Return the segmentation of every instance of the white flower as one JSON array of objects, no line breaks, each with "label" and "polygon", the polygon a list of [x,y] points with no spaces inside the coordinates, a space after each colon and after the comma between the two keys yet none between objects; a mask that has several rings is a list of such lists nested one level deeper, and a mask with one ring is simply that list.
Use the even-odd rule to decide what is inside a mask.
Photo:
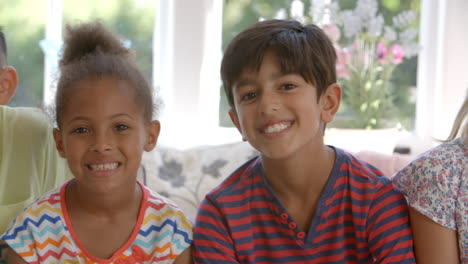
[{"label": "white flower", "polygon": [[310,2],[310,6],[309,15],[312,19],[313,22],[317,24],[321,24],[322,21],[324,16],[325,9],[325,4],[323,0],[321,1],[311,0]]},{"label": "white flower", "polygon": [[[329,5],[330,14],[331,22],[332,23],[334,23],[340,25],[341,23],[339,14],[340,10],[340,7],[338,3],[336,2],[334,2]],[[310,0],[312,1],[314,0]]]},{"label": "white flower", "polygon": [[356,16],[353,11],[348,10],[346,10],[342,12],[341,11],[340,16],[341,20],[343,24],[344,30],[344,34],[347,38],[351,38],[358,37],[362,29],[362,23],[360,17]]},{"label": "white flower", "polygon": [[371,19],[367,22],[367,31],[369,35],[374,37],[378,37],[381,35],[383,26],[384,26],[384,18],[382,15],[378,15],[378,16]]},{"label": "white flower", "polygon": [[359,16],[362,20],[367,21],[373,19],[376,15],[378,11],[378,4],[376,0],[358,0],[355,11],[356,16]]},{"label": "white flower", "polygon": [[414,28],[409,28],[400,33],[400,41],[403,43],[407,43],[414,42],[418,35],[418,30]]},{"label": "white flower", "polygon": [[291,5],[290,13],[292,18],[303,23],[305,19],[304,18],[303,13],[304,9],[304,5],[302,1],[298,0],[293,0],[292,4]]},{"label": "white flower", "polygon": [[280,8],[282,9],[279,9],[276,13],[274,17],[276,19],[286,19],[287,17],[287,13],[285,9],[284,8]]},{"label": "white flower", "polygon": [[413,11],[409,10],[410,11],[404,11],[398,15],[394,17],[393,18],[393,25],[397,28],[401,29],[406,27],[410,25],[416,18],[417,14]]},{"label": "white flower", "polygon": [[395,30],[391,27],[389,26],[385,26],[384,29],[384,38],[390,41],[391,42],[395,41],[397,38],[397,34]]}]

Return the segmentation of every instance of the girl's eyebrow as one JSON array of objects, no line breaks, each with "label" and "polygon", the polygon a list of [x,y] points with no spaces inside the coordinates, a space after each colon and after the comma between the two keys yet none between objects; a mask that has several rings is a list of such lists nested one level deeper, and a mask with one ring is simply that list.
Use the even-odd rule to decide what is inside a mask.
[{"label": "girl's eyebrow", "polygon": [[129,114],[125,113],[119,113],[112,115],[111,118],[123,117],[127,117],[133,120],[135,120],[135,118]]},{"label": "girl's eyebrow", "polygon": [[[130,119],[135,120],[135,119],[132,115],[125,113],[118,113],[110,116],[111,120],[112,119],[120,117],[126,117]],[[76,121],[89,121],[90,119],[90,118],[83,116],[78,116],[71,119],[71,120],[66,123],[69,124]]]},{"label": "girl's eyebrow", "polygon": [[76,117],[75,117],[68,121],[67,124],[73,123],[73,122],[82,120],[85,121],[89,120],[89,118],[82,116],[78,116]]}]

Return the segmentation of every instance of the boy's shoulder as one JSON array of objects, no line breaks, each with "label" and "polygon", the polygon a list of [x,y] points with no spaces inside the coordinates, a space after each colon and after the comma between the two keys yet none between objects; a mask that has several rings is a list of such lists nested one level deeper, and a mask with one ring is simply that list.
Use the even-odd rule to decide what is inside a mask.
[{"label": "boy's shoulder", "polygon": [[390,179],[378,168],[371,164],[356,157],[351,153],[344,150],[338,148],[334,148],[337,155],[334,168],[334,172],[339,174],[350,178],[353,183],[359,184],[368,185],[381,188],[383,184],[384,185],[391,184]]},{"label": "boy's shoulder", "polygon": [[261,156],[256,157],[252,158],[246,162],[229,175],[229,176],[216,187],[209,192],[208,192],[207,196],[215,199],[218,198],[231,195],[242,192],[245,188],[250,186],[256,182],[253,178],[259,178],[256,180],[262,180],[260,171],[261,169]]}]

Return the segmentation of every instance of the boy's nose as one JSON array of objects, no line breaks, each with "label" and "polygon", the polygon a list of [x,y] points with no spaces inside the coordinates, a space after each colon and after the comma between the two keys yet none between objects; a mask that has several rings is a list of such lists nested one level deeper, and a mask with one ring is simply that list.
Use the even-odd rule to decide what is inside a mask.
[{"label": "boy's nose", "polygon": [[259,107],[259,111],[263,114],[268,114],[273,113],[279,110],[280,108],[280,102],[277,97],[273,94],[264,93],[261,97]]}]

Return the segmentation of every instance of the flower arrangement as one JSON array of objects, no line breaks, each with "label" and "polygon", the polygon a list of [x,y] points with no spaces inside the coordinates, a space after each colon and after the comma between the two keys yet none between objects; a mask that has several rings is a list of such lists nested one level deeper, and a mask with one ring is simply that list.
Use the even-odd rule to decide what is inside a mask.
[{"label": "flower arrangement", "polygon": [[405,60],[414,56],[418,53],[419,48],[417,40],[418,34],[417,29],[411,26],[418,15],[413,11],[404,11],[393,17],[391,26],[385,23],[383,15],[378,13],[378,0],[358,0],[354,9],[341,10],[337,2],[333,2],[326,8],[315,9],[312,5],[310,15],[315,23],[320,24],[335,45],[337,56],[337,63],[336,67],[339,83],[344,87],[344,103],[353,120],[351,125],[356,128],[382,128],[385,115],[394,108],[392,92],[390,85],[392,74],[395,68]]}]

